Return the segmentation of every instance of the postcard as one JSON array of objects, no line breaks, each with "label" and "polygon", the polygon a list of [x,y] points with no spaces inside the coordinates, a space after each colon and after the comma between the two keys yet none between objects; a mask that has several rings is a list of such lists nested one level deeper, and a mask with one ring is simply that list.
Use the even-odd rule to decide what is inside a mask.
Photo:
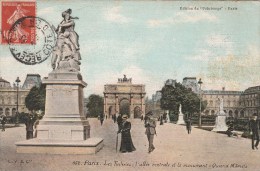
[{"label": "postcard", "polygon": [[42,0],[0,0],[0,156],[0,170],[27,171],[95,170],[114,171],[159,171],[209,171],[257,171],[260,167],[259,135],[260,115],[260,5],[259,1],[126,1]]}]

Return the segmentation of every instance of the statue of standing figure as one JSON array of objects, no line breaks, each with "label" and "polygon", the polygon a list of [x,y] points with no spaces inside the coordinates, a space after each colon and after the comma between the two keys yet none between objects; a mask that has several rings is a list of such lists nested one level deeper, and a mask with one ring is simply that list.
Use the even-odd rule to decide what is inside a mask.
[{"label": "statue of standing figure", "polygon": [[72,11],[73,10],[69,9],[61,13],[63,18],[62,22],[58,25],[58,26],[56,30],[55,30],[57,34],[57,41],[52,54],[52,67],[55,71],[56,70],[79,71],[80,69],[79,65],[80,65],[81,56],[79,50],[79,41],[78,43],[79,38],[78,34],[74,31],[75,23],[74,24],[74,19],[78,19],[78,17],[72,17],[71,15]]},{"label": "statue of standing figure", "polygon": [[179,113],[182,113],[182,105],[180,103],[179,109]]},{"label": "statue of standing figure", "polygon": [[224,111],[223,102],[224,104],[223,99],[224,98],[219,98],[220,106],[219,107],[219,111]]}]

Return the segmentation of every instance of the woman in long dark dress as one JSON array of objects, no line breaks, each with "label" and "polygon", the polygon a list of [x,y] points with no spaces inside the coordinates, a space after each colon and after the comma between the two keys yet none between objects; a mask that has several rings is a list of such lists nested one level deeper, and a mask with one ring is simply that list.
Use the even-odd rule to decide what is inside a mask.
[{"label": "woman in long dark dress", "polygon": [[130,131],[131,129],[131,123],[127,121],[128,116],[127,115],[123,115],[122,119],[123,119],[121,126],[118,132],[119,133],[121,133],[121,141],[120,152],[124,153],[127,152],[131,152],[136,150],[133,144]]}]

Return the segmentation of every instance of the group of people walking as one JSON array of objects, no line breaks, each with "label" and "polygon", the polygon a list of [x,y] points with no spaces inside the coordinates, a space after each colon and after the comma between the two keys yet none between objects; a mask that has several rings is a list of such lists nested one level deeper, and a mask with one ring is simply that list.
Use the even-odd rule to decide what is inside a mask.
[{"label": "group of people walking", "polygon": [[[128,115],[123,115],[122,117],[119,113],[119,115],[117,118],[118,130],[117,134],[121,133],[121,142],[120,149],[119,151],[123,153],[128,152],[132,152],[136,150],[136,149],[133,143],[130,130],[131,130],[131,123],[126,119],[128,119]],[[154,136],[156,133],[156,122],[154,117],[153,119],[153,114],[150,110],[150,112],[148,112],[144,118],[144,121],[145,133],[147,136],[148,141],[149,145],[148,148],[148,152],[151,153],[155,148],[153,144]]]}]

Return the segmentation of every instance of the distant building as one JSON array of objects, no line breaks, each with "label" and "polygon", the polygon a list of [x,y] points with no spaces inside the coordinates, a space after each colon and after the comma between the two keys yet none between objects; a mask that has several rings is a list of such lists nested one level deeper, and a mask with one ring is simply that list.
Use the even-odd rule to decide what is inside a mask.
[{"label": "distant building", "polygon": [[[239,117],[245,117],[250,116],[254,113],[257,113],[260,117],[260,86],[256,86],[254,87],[250,87],[244,91],[227,91],[223,86],[222,90],[202,90],[202,101],[207,101],[207,105],[206,109],[201,114],[208,115],[216,115],[219,109],[219,98],[223,98],[224,104],[224,111],[228,116]],[[199,86],[196,77],[185,77],[182,83],[185,87],[190,89],[194,92],[198,94],[199,92]],[[150,103],[149,107],[156,111],[160,110],[160,106],[161,92],[156,90],[156,93],[152,95],[152,99]],[[175,86],[177,80],[169,79],[165,81],[165,85],[171,86]]]},{"label": "distant building", "polygon": [[255,113],[259,115],[257,116],[260,116],[260,86],[256,86],[254,87],[250,87],[248,88],[241,94],[240,99],[240,105],[246,116],[251,116]]},{"label": "distant building", "polygon": [[224,108],[224,112],[229,116],[238,117],[242,117],[244,116],[244,112],[242,108],[239,105],[240,96],[242,93],[242,91],[227,91],[223,88],[222,90],[203,90],[202,95],[202,99],[203,101],[207,101],[207,106],[206,108],[203,112],[203,114],[208,115],[214,115],[218,113],[219,107],[219,98],[222,98],[224,103],[223,102]]},{"label": "distant building", "polygon": [[161,97],[162,99],[162,95],[161,91],[156,91],[156,93],[152,95],[152,100],[153,102],[157,102],[160,101]]},{"label": "distant building", "polygon": [[193,92],[197,94],[198,92],[199,94],[199,88],[198,83],[196,79],[196,77],[187,77],[183,78],[183,80],[182,85],[188,89],[191,89]]},{"label": "distant building", "polygon": [[[4,115],[3,114],[10,117],[10,116],[14,116],[16,115],[17,101],[17,87],[14,83],[13,86],[14,87],[11,87],[10,82],[7,81],[2,78],[0,78],[0,115]],[[37,73],[37,77],[39,78],[35,79],[40,82],[33,82],[36,84],[34,84],[31,82],[26,83],[28,76],[29,75],[29,79],[30,78],[32,77],[30,75],[34,75],[34,74],[28,74],[25,81],[23,85],[25,85],[26,86],[21,86],[19,87],[18,98],[18,111],[19,113],[23,112],[27,113],[29,111],[28,110],[25,105],[25,99],[30,90],[30,88],[34,86],[35,85],[40,85],[41,82],[40,77]]]},{"label": "distant building", "polygon": [[132,83],[132,79],[130,78],[128,79],[125,74],[123,78],[119,78],[117,84],[106,84],[104,87],[104,114],[110,117],[113,115],[120,113],[121,114],[125,114],[129,115],[130,118],[138,118],[143,114],[145,113],[145,85],[141,84],[134,84]]},{"label": "distant building", "polygon": [[170,86],[171,86],[175,87],[176,81],[177,80],[169,79],[167,81],[166,79],[165,85]]},{"label": "distant building", "polygon": [[38,74],[27,74],[26,78],[22,87],[24,89],[30,89],[34,86],[35,86],[39,87],[41,83],[41,76]]}]

